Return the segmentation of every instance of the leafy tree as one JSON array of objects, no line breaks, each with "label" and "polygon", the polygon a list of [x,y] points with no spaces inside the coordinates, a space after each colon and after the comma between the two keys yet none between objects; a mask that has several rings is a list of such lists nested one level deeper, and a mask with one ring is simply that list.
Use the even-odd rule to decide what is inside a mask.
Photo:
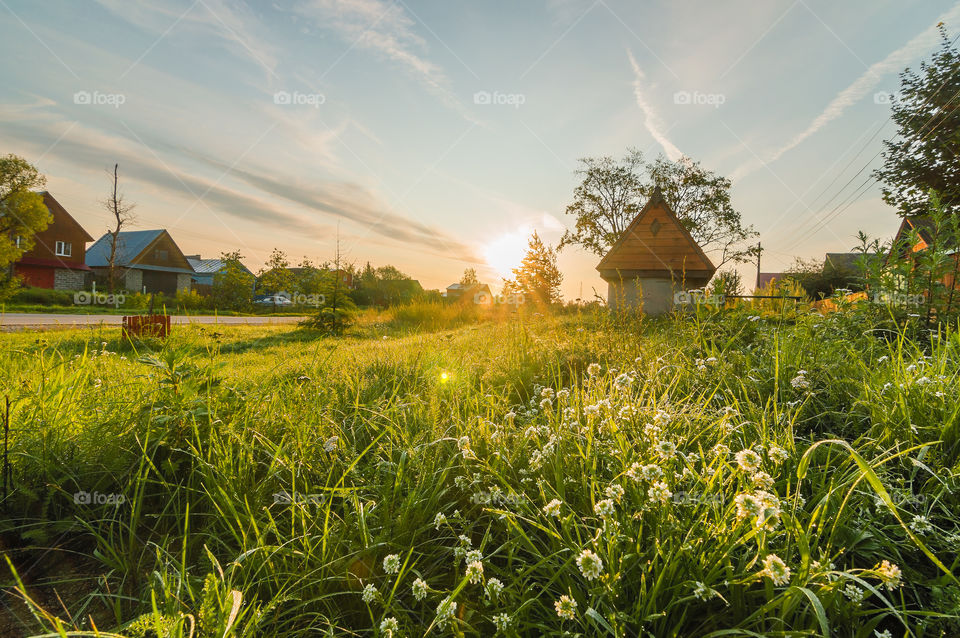
[{"label": "leafy tree", "polygon": [[270,258],[263,269],[259,272],[259,284],[258,288],[267,291],[272,294],[285,291],[288,292],[293,289],[294,281],[293,273],[289,269],[289,262],[285,253],[279,249],[275,248],[271,254]]},{"label": "leafy tree", "polygon": [[528,249],[519,267],[513,270],[513,279],[505,280],[504,289],[505,294],[523,294],[536,303],[543,304],[558,303],[561,299],[559,289],[563,277],[557,265],[557,253],[556,249],[546,246],[539,237],[535,230],[528,241]]},{"label": "leafy tree", "polygon": [[227,253],[222,253],[220,258],[224,266],[213,278],[212,294],[215,305],[218,309],[243,310],[249,307],[252,300],[255,277],[244,268],[242,264],[243,255],[238,251]]},{"label": "leafy tree", "polygon": [[[11,154],[0,158],[0,270],[0,298],[4,298],[16,290],[19,278],[13,275],[13,263],[34,246],[34,234],[45,230],[52,220],[52,216],[44,204],[42,195],[33,191],[44,186],[45,178],[38,170],[23,158]],[[20,238],[18,247],[16,240]]]},{"label": "leafy tree", "polygon": [[326,273],[311,262],[308,258],[304,257],[303,261],[299,265],[299,270],[293,277],[294,281],[293,286],[297,292],[304,295],[321,294],[324,286],[324,277]]},{"label": "leafy tree", "polygon": [[929,62],[922,61],[918,72],[906,68],[900,76],[901,85],[900,96],[892,100],[892,118],[899,128],[896,138],[884,142],[883,165],[873,174],[883,185],[882,190],[884,201],[897,208],[901,216],[924,214],[932,207],[930,191],[938,192],[941,206],[951,213],[960,212],[960,113],[955,104],[960,89],[960,52],[950,44],[945,28],[940,24],[941,46]]},{"label": "leafy tree", "polygon": [[565,232],[557,250],[569,245],[578,245],[598,255],[605,254],[637,215],[658,185],[667,202],[684,226],[701,246],[717,263],[718,268],[727,262],[745,262],[754,255],[755,248],[742,245],[757,234],[752,227],[742,226],[741,214],[732,207],[729,192],[731,181],[703,168],[699,163],[685,157],[673,162],[661,157],[653,162],[646,162],[641,151],[630,149],[621,161],[610,157],[583,158],[576,173],[583,179],[574,192],[574,199],[565,211],[576,218],[575,230]]},{"label": "leafy tree", "polygon": [[470,286],[475,285],[479,283],[475,269],[471,268],[466,268],[464,272],[459,283],[464,286]]},{"label": "leafy tree", "polygon": [[739,272],[732,269],[727,269],[719,272],[711,283],[710,288],[711,294],[720,295],[738,295],[743,294],[743,289],[742,278]]}]

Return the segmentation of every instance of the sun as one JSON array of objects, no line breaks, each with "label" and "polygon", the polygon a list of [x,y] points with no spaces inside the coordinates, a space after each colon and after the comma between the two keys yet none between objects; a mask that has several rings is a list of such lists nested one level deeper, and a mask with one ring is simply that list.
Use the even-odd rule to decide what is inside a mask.
[{"label": "sun", "polygon": [[490,241],[483,249],[483,255],[488,265],[501,277],[509,279],[512,275],[512,270],[520,265],[526,250],[528,234],[527,229],[523,228],[504,234]]}]

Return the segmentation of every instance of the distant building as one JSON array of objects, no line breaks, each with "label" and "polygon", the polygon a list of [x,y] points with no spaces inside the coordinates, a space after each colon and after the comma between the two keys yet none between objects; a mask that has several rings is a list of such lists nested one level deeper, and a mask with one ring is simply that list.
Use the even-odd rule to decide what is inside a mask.
[{"label": "distant building", "polygon": [[[201,294],[211,294],[214,280],[216,274],[222,272],[225,268],[225,262],[219,258],[210,258],[204,259],[199,255],[187,255],[186,259],[195,273],[191,276],[192,288]],[[244,272],[252,276],[254,275],[246,266],[240,263],[240,265]]]},{"label": "distant building", "polygon": [[[936,243],[949,247],[946,252],[955,262],[954,273],[946,273],[941,281],[948,290],[953,290],[956,285],[955,273],[960,269],[960,254],[957,250],[960,238],[952,237],[935,237],[936,228],[932,219],[925,215],[918,215],[904,218],[893,240],[891,249],[886,258],[886,264],[892,259],[905,259],[912,258],[912,254],[923,251]],[[912,236],[915,231],[918,240],[911,245]]]},{"label": "distant building", "polygon": [[[43,288],[63,290],[81,290],[85,288],[86,280],[91,270],[85,263],[86,243],[93,241],[92,237],[49,192],[44,191],[40,194],[53,219],[46,229],[34,235],[34,246],[23,254],[13,265],[13,273],[20,276],[27,285]],[[20,238],[14,237],[14,242],[19,246]]]},{"label": "distant building", "polygon": [[675,292],[705,287],[716,271],[715,267],[670,208],[658,186],[650,199],[596,267],[602,277],[608,284],[608,306],[615,310],[636,310],[651,315],[665,314],[673,309]]},{"label": "distant building", "polygon": [[469,284],[454,283],[447,287],[445,297],[449,301],[467,301],[484,305],[492,304],[494,300],[490,289],[488,285],[479,283]]},{"label": "distant building", "polygon": [[[179,291],[190,291],[192,278],[196,273],[180,249],[166,230],[123,231],[119,234],[115,263],[117,270],[117,281],[123,289],[136,292],[175,294]],[[93,269],[99,279],[106,281],[109,275],[109,260],[113,237],[111,233],[106,233],[91,246],[86,255],[86,264]]]},{"label": "distant building", "polygon": [[786,275],[781,272],[760,272],[757,282],[757,289],[764,289],[772,283],[774,282],[783,281]]}]

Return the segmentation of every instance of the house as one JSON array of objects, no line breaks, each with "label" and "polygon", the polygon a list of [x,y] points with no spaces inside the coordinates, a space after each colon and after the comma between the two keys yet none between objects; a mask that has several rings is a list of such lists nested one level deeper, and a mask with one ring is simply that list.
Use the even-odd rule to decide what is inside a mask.
[{"label": "house", "polygon": [[[955,264],[954,272],[945,274],[941,283],[950,291],[956,286],[955,272],[960,271],[960,253],[958,249],[960,238],[948,237],[936,237],[937,230],[934,221],[925,215],[917,215],[904,218],[893,240],[891,248],[886,257],[885,263],[889,263],[892,256],[901,259],[908,258],[910,254],[919,252],[937,243],[947,248],[946,254],[952,257]],[[914,232],[917,239],[916,243],[911,243]]]},{"label": "house", "polygon": [[596,267],[602,277],[608,284],[608,306],[614,310],[638,310],[650,315],[664,314],[672,310],[676,292],[705,287],[716,271],[715,267],[670,208],[658,186],[649,200]]},{"label": "house", "polygon": [[[92,270],[85,264],[86,243],[93,241],[92,237],[48,191],[41,192],[44,203],[51,214],[51,222],[46,229],[34,235],[34,246],[23,254],[13,265],[14,274],[20,276],[26,284],[41,288],[64,290],[81,290],[85,287],[87,276]],[[19,246],[19,238],[14,238],[15,243]]]},{"label": "house", "polygon": [[786,276],[785,273],[779,272],[760,272],[757,281],[757,289],[761,290],[765,289],[774,282],[783,281]]},{"label": "house", "polygon": [[[187,255],[186,259],[195,273],[191,278],[191,288],[201,294],[208,294],[212,293],[212,288],[216,274],[222,272],[225,268],[225,262],[220,258],[212,258],[204,259],[198,254],[194,255]],[[240,263],[242,270],[247,274],[254,278],[253,273],[244,265]]]},{"label": "house", "polygon": [[479,283],[469,284],[454,283],[447,287],[445,296],[448,301],[468,300],[473,303],[488,305],[493,303],[493,295],[488,285]]},{"label": "house", "polygon": [[[137,292],[175,294],[179,291],[190,291],[192,277],[196,274],[189,262],[166,230],[152,230],[128,231],[119,232],[115,262],[118,271],[117,280],[123,289]],[[109,275],[109,262],[113,238],[112,233],[106,233],[91,246],[86,254],[86,264],[93,269],[99,279],[106,281]]]}]

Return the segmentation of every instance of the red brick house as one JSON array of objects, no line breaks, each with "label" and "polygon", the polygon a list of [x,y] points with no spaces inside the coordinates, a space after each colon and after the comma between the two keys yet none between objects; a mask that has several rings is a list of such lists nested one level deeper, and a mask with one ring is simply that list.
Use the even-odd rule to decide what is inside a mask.
[{"label": "red brick house", "polygon": [[85,286],[87,275],[91,270],[85,263],[86,243],[94,240],[85,230],[49,192],[40,193],[53,219],[46,229],[34,235],[34,246],[20,257],[13,265],[14,274],[20,276],[27,285],[42,288],[66,290],[82,290]]}]

